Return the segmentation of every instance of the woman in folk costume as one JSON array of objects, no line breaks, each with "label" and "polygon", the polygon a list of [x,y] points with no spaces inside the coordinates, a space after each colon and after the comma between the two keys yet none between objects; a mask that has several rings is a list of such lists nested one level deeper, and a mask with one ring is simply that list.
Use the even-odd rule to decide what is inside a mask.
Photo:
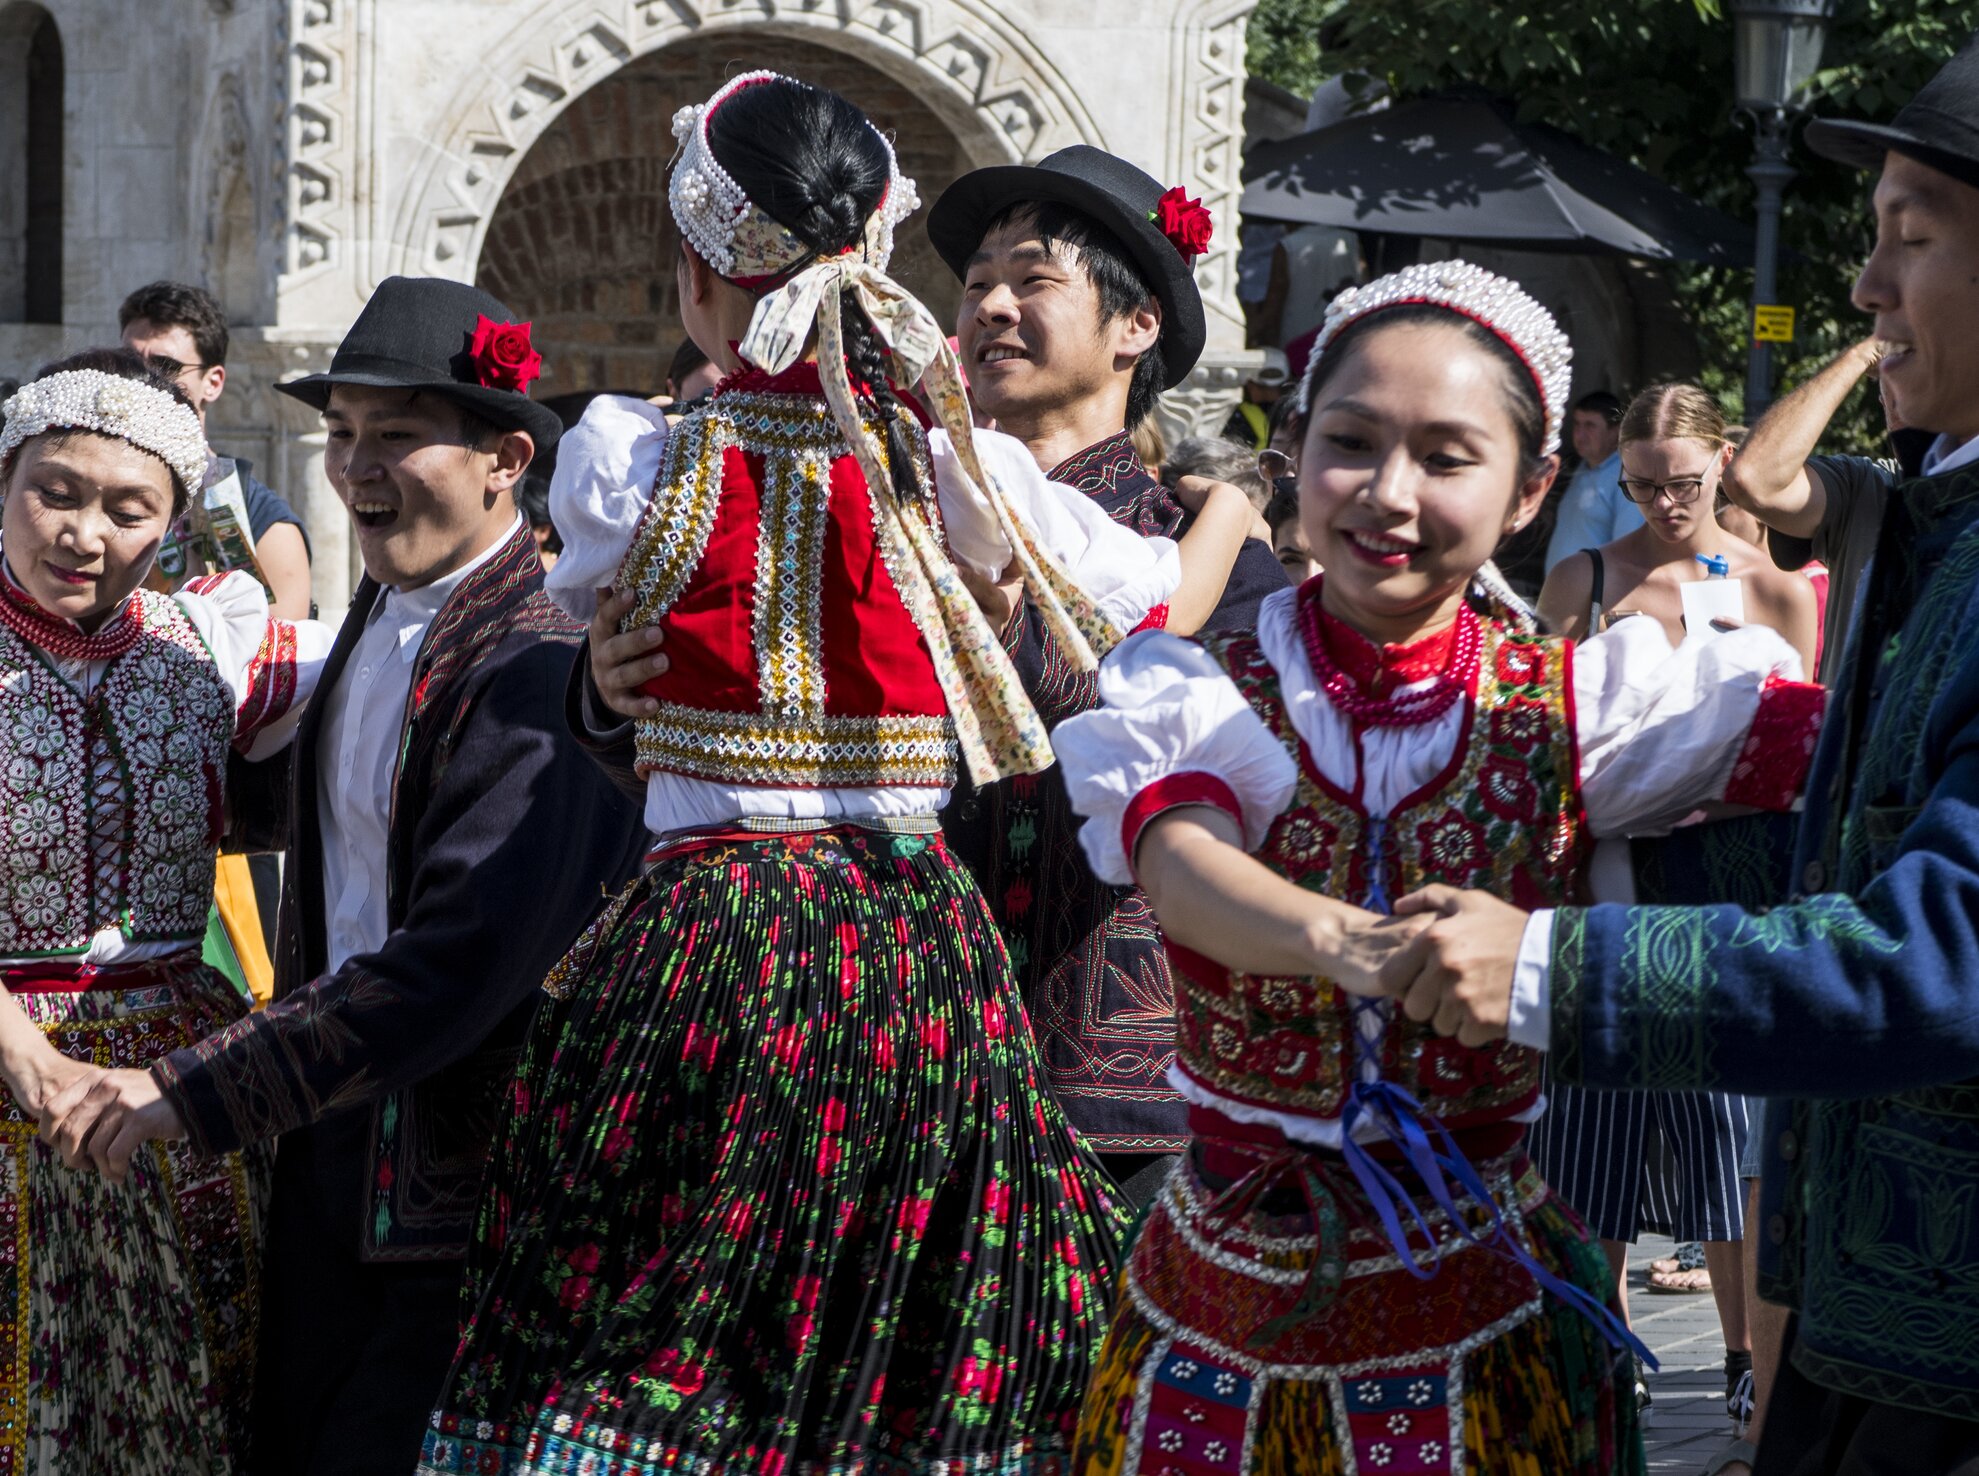
[{"label": "woman in folk costume", "polygon": [[[240,993],[200,957],[212,899],[230,753],[260,759],[284,745],[330,643],[325,627],[271,620],[263,587],[248,573],[212,576],[169,598],[140,587],[167,528],[199,485],[208,458],[202,428],[183,395],[126,350],[95,350],[52,365],[5,403],[0,458],[0,816],[7,833],[0,883],[0,1142],[0,1215],[5,1215],[8,1281],[0,1366],[10,1415],[0,1426],[0,1470],[28,1472],[221,1473],[240,1468],[258,1308],[257,1211],[263,1166],[238,1155],[196,1162],[181,1144],[159,1144],[130,1158],[127,1183],[68,1168],[37,1137],[75,1103],[101,1066],[138,1067],[202,1037],[245,1011]],[[86,1145],[101,1168],[115,1144]]]},{"label": "woman in folk costume", "polygon": [[[999,641],[957,575],[1020,579],[1086,666],[1181,587],[1176,545],[1125,533],[1080,495],[1045,482],[1021,444],[971,427],[954,360],[927,310],[883,274],[895,226],[916,203],[884,137],[842,97],[771,73],[750,73],[680,115],[670,202],[684,239],[677,279],[688,332],[727,373],[709,405],[678,421],[629,399],[600,399],[562,443],[551,505],[565,548],[547,588],[569,608],[589,613],[606,584],[637,598],[625,628],[663,627],[667,668],[646,684],[636,736],[653,848],[647,869],[555,970],[499,1142],[466,1289],[470,1320],[425,1446],[424,1472],[989,1473],[1062,1467],[1098,1341],[1119,1226],[1108,1187],[1046,1093],[1002,944],[973,881],[946,850],[935,819],[963,757],[979,780],[1040,769],[1051,753]],[[940,424],[928,430],[902,390],[918,381]]]},{"label": "woman in folk costume", "polygon": [[1506,1045],[1472,1050],[1347,989],[1370,990],[1380,961],[1427,919],[1366,926],[1428,881],[1489,888],[1536,906],[1580,892],[1594,836],[1657,830],[1711,800],[1786,806],[1804,770],[1822,705],[1789,647],[1767,629],[1695,637],[1673,651],[1656,621],[1633,620],[1578,646],[1537,634],[1522,614],[1472,591],[1493,547],[1534,515],[1554,478],[1571,351],[1549,314],[1514,284],[1465,263],[1416,266],[1339,297],[1328,312],[1301,393],[1301,515],[1323,574],[1264,602],[1258,632],[1193,645],[1156,632],[1125,642],[1101,668],[1102,707],[1054,733],[1097,874],[1146,886],[1178,964],[1176,1087],[1190,1100],[1193,1138],[1130,1253],[1107,1344],[1085,1406],[1074,1470],[1088,1476],[1410,1472],[1596,1473],[1642,1469],[1626,1334],[1608,1303],[1612,1281],[1588,1233],[1531,1169],[1520,1140],[1543,1106],[1538,1053]]}]

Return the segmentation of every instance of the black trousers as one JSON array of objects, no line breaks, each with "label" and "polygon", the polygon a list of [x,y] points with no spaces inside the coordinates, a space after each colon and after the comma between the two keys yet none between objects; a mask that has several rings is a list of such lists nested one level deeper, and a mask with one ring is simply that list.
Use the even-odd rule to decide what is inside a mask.
[{"label": "black trousers", "polygon": [[373,1476],[412,1472],[419,1459],[425,1428],[458,1339],[460,1262],[368,1264],[357,1258],[358,1226],[348,1205],[329,1206],[321,1187],[318,1130],[305,1130],[286,1137],[279,1147],[267,1247],[253,1418],[254,1476]]},{"label": "black trousers", "polygon": [[1755,1476],[1979,1476],[1979,1423],[1907,1409],[1833,1392],[1813,1383],[1794,1366],[1790,1353],[1797,1339],[1797,1319],[1790,1324],[1784,1341],[1787,1349],[1768,1402]]}]

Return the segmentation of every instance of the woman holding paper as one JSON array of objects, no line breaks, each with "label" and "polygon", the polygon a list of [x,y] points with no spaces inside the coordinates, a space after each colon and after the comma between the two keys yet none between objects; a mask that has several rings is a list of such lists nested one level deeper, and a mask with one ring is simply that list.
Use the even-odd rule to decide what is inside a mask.
[{"label": "woman holding paper", "polygon": [[1778,569],[1762,551],[1727,531],[1717,521],[1721,476],[1734,451],[1723,414],[1711,396],[1695,384],[1670,382],[1644,389],[1629,405],[1620,427],[1621,487],[1644,510],[1645,526],[1609,544],[1563,560],[1547,579],[1539,604],[1540,615],[1555,632],[1577,639],[1627,614],[1645,615],[1660,621],[1674,644],[1693,632],[1710,635],[1710,621],[1759,624],[1775,629],[1799,652],[1805,670],[1813,671],[1819,621],[1814,593],[1806,578]]}]

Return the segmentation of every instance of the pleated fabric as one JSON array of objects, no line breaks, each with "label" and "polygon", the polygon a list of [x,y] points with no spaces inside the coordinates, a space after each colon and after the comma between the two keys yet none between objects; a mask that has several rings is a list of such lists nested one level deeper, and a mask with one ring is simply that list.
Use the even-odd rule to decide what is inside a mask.
[{"label": "pleated fabric", "polygon": [[[68,1170],[4,1089],[0,1089],[0,1379],[7,1415],[0,1423],[0,1471],[58,1476],[109,1471],[122,1476],[226,1476],[243,1469],[259,1305],[259,1235],[269,1178],[265,1151],[197,1160],[183,1143],[151,1143],[134,1155],[125,1185],[110,1185],[92,1170]],[[202,1038],[244,1014],[247,1006],[231,982],[190,954],[163,962],[84,972],[66,964],[8,966],[0,974],[24,1012],[65,1055],[133,1069]],[[77,977],[54,989],[37,977],[53,969]]]},{"label": "pleated fabric", "polygon": [[850,829],[808,836],[730,838],[663,861],[622,894],[552,979],[565,994],[541,1016],[519,1071],[469,1264],[466,1332],[426,1440],[421,1472],[826,1476],[1049,1473],[1065,1470],[1082,1392],[1103,1334],[1102,1300],[1117,1268],[1122,1212],[1046,1092],[1001,942],[976,888],[939,839]]}]

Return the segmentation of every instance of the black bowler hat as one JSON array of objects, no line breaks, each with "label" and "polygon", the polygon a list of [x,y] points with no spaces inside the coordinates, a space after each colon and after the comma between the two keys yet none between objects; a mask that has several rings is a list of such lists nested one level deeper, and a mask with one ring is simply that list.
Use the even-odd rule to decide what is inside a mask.
[{"label": "black bowler hat", "polygon": [[1823,156],[1861,168],[1880,168],[1887,153],[1893,151],[1909,156],[1968,185],[1979,187],[1979,32],[1885,125],[1855,121],[1820,119],[1809,123],[1806,136],[1809,147]]},{"label": "black bowler hat", "polygon": [[1034,165],[992,166],[964,174],[943,192],[928,215],[927,232],[938,253],[958,278],[966,278],[969,261],[980,246],[991,220],[1012,205],[1055,201],[1088,216],[1111,232],[1129,253],[1163,311],[1163,333],[1159,349],[1164,363],[1163,388],[1172,388],[1184,381],[1200,357],[1206,338],[1204,308],[1192,272],[1193,263],[1155,221],[1164,196],[1177,195],[1128,162],[1089,145],[1073,145],[1049,155]]},{"label": "black bowler hat", "polygon": [[402,389],[448,398],[501,428],[528,432],[539,454],[555,445],[563,426],[554,411],[527,398],[526,387],[540,372],[540,357],[528,348],[528,324],[515,324],[513,312],[493,296],[470,285],[446,279],[393,276],[381,282],[336,351],[329,371],[276,385],[277,390],[322,411],[335,385]]}]

